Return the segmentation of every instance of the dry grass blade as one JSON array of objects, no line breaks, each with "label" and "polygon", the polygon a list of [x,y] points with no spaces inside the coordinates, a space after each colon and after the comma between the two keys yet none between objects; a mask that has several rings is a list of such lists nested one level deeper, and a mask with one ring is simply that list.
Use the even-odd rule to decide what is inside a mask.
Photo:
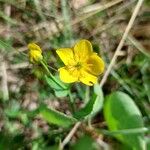
[{"label": "dry grass blade", "polygon": [[6,63],[5,62],[1,62],[1,67],[2,77],[1,90],[2,88],[3,98],[4,100],[8,100],[9,98],[9,94],[7,80],[7,74]]},{"label": "dry grass blade", "polygon": [[92,16],[100,12],[113,6],[117,4],[118,4],[124,0],[115,0],[117,1],[110,2],[104,5],[100,6],[97,8],[95,9],[97,10],[94,10],[88,13],[89,14],[85,14],[83,13],[82,15],[72,22],[72,25],[74,25]]},{"label": "dry grass blade", "polygon": [[128,38],[129,40],[137,49],[148,57],[150,57],[150,52],[149,54],[148,50],[145,49],[142,44],[137,41],[132,35],[128,35]]},{"label": "dry grass blade", "polygon": [[139,0],[135,8],[133,13],[127,26],[125,31],[119,44],[111,61],[102,79],[100,83],[101,88],[102,87],[106,81],[109,74],[110,74],[111,70],[115,63],[119,53],[120,53],[121,50],[126,39],[128,34],[132,27],[136,17],[137,17],[138,11],[139,13],[140,7],[141,7],[144,0]]},{"label": "dry grass blade", "polygon": [[112,1],[106,4],[104,4],[102,5],[101,3],[95,4],[88,6],[84,9],[80,12],[84,14],[85,13],[89,13],[97,11],[100,11],[108,8],[120,3],[124,1],[122,0],[114,0],[116,1]]}]

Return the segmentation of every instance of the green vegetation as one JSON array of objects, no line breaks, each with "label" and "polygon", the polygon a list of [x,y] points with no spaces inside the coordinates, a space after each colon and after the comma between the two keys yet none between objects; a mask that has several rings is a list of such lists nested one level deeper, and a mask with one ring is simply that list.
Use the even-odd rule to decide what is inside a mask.
[{"label": "green vegetation", "polygon": [[[58,0],[0,0],[0,150],[85,150],[150,150],[150,50],[150,8],[149,1],[121,0]],[[80,82],[75,82],[70,84],[62,82],[59,77],[59,73],[58,69],[64,66],[63,61],[57,56],[56,50],[60,48],[73,47],[75,43],[82,39],[87,39],[92,43],[93,49],[105,62],[105,71],[98,78],[98,83],[91,86],[86,85]],[[34,60],[30,62],[28,56],[29,53],[28,44],[32,42],[37,44],[42,48],[37,53],[33,52]],[[116,52],[123,36],[124,38],[121,49]],[[135,14],[135,19],[131,19],[134,23],[128,24],[133,14]],[[131,27],[129,32],[126,36],[126,27]],[[138,3],[140,9],[135,10]],[[108,77],[105,75],[108,71]]]}]

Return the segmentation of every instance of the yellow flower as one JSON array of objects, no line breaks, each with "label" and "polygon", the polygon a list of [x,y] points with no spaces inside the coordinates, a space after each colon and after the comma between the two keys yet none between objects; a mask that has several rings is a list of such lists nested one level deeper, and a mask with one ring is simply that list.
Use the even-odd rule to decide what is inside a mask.
[{"label": "yellow flower", "polygon": [[30,62],[35,63],[41,61],[43,59],[42,52],[41,48],[37,45],[34,43],[30,43],[28,44],[29,54],[28,52]]},{"label": "yellow flower", "polygon": [[78,81],[90,86],[96,83],[98,79],[97,76],[104,72],[104,63],[102,59],[96,54],[98,53],[93,52],[93,49],[91,43],[87,40],[80,40],[78,43],[77,42],[73,48],[61,48],[57,50],[56,51],[60,58],[63,62],[65,65],[65,66],[60,68],[59,70],[60,74],[60,78],[63,82],[68,83],[72,83]]}]

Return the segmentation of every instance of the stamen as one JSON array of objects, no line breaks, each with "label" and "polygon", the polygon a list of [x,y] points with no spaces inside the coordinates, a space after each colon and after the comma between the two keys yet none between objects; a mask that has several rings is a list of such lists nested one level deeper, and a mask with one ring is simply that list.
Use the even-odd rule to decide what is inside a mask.
[{"label": "stamen", "polygon": [[82,66],[83,65],[79,62],[74,66],[78,69],[80,69]]}]

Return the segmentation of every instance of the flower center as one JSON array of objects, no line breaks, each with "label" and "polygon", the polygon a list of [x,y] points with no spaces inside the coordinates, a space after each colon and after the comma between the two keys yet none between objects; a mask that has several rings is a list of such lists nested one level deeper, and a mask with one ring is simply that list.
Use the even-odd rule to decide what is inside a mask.
[{"label": "flower center", "polygon": [[78,70],[81,69],[82,65],[81,62],[78,62],[74,67],[78,69]]}]

